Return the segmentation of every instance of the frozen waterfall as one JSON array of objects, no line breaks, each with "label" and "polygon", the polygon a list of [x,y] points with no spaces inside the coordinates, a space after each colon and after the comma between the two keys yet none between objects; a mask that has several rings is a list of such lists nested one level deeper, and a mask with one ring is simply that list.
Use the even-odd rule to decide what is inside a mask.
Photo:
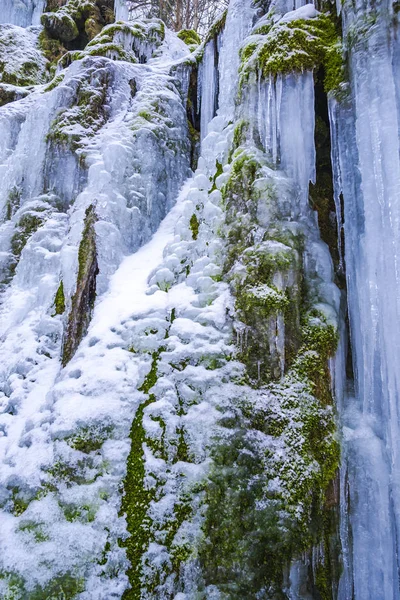
[{"label": "frozen waterfall", "polygon": [[40,24],[40,17],[44,10],[46,2],[46,0],[3,0],[0,9],[0,23],[9,23],[23,27]]},{"label": "frozen waterfall", "polygon": [[[78,599],[83,600],[233,600],[244,598],[307,600],[400,600],[400,23],[398,1],[344,0],[335,9],[299,0],[233,0],[202,42],[192,31],[171,32],[157,17],[134,21],[127,1],[89,0],[82,14],[80,1],[0,0],[0,597],[6,600]],[[329,58],[340,73],[328,89]]]},{"label": "frozen waterfall", "polygon": [[400,249],[399,72],[400,45],[389,20],[398,18],[389,3],[380,3],[372,9],[371,26],[365,26],[370,8],[360,1],[355,8],[346,3],[344,7],[344,24],[353,44],[350,54],[350,96],[339,104],[332,100],[330,106],[333,135],[337,192],[343,192],[345,212],[345,237],[348,296],[355,384],[355,396],[349,392],[345,401],[343,418],[344,454],[348,490],[342,492],[342,503],[349,494],[349,513],[346,509],[351,536],[343,541],[353,559],[341,588],[341,600],[349,598],[349,580],[353,580],[355,600],[396,600],[400,597],[399,580],[400,488],[400,273],[399,269]]}]

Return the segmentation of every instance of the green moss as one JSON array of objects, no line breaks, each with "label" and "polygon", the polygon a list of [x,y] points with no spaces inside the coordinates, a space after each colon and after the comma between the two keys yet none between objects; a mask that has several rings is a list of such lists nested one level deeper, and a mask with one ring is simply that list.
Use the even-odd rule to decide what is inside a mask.
[{"label": "green moss", "polygon": [[238,148],[246,142],[246,135],[248,131],[249,126],[249,122],[243,119],[242,118],[235,126],[232,146],[231,148],[229,160],[231,160],[234,153]]},{"label": "green moss", "polygon": [[56,293],[54,304],[55,311],[53,315],[53,316],[60,315],[64,314],[65,310],[65,300],[63,282],[61,281]]},{"label": "green moss", "polygon": [[333,21],[328,14],[320,14],[316,18],[304,20],[300,19],[288,22],[282,21],[272,24],[266,29],[264,35],[252,35],[241,51],[241,78],[242,84],[246,82],[252,71],[261,72],[264,77],[275,76],[279,73],[285,73],[296,71],[313,70],[322,65],[325,71],[325,88],[326,92],[338,90],[345,78],[342,46]]},{"label": "green moss", "polygon": [[108,88],[110,83],[110,75],[107,69],[93,68],[88,69],[80,79],[77,88],[75,105],[70,108],[66,108],[60,111],[54,121],[52,122],[50,130],[47,136],[47,140],[57,145],[70,145],[73,150],[80,148],[84,139],[93,136],[106,122],[108,118],[107,99]]},{"label": "green moss", "polygon": [[13,275],[19,261],[22,252],[29,239],[39,228],[43,223],[45,219],[43,212],[34,209],[23,214],[18,223],[14,234],[11,239],[11,249],[13,257],[12,262],[9,267],[11,275]]},{"label": "green moss", "polygon": [[10,573],[0,573],[0,578],[6,581],[8,586],[4,600],[21,600],[29,597],[29,600],[74,600],[78,594],[85,590],[85,586],[83,578],[74,576],[70,573],[64,573],[58,574],[44,587],[38,586],[33,589],[28,588],[22,578]]},{"label": "green moss", "polygon": [[180,31],[177,35],[179,39],[180,39],[192,50],[196,49],[201,43],[201,41],[200,37],[195,30],[189,30],[185,29]]},{"label": "green moss", "polygon": [[60,74],[53,78],[53,79],[48,86],[45,87],[44,91],[47,92],[51,91],[56,88],[57,86],[63,82],[65,75],[65,73],[60,73]]},{"label": "green moss", "polygon": [[[290,374],[283,383],[269,387],[255,396],[236,398],[229,408],[229,418],[224,420],[224,432],[215,441],[213,452],[214,465],[206,489],[207,512],[204,527],[204,541],[200,550],[200,559],[206,583],[217,585],[218,589],[229,596],[248,599],[256,597],[263,590],[269,590],[268,597],[283,598],[283,578],[288,565],[321,541],[325,511],[326,490],[334,477],[339,463],[339,450],[335,435],[335,422],[333,412],[322,407],[318,400],[309,394],[305,386],[294,385]],[[273,448],[279,448],[278,455]]]},{"label": "green moss", "polygon": [[9,192],[6,207],[6,219],[9,221],[19,208],[21,199],[21,189],[15,185]]},{"label": "green moss", "polygon": [[51,67],[56,65],[57,61],[64,55],[67,50],[59,40],[53,38],[49,35],[44,28],[39,35],[38,42],[39,40],[39,47],[45,57],[49,62],[47,69],[51,71]]},{"label": "green moss", "polygon": [[336,351],[338,342],[338,333],[336,328],[333,324],[329,324],[324,315],[316,311],[312,311],[306,315],[304,324],[302,328],[302,345],[300,349],[293,368],[294,374],[310,386],[310,391],[325,404],[332,404],[330,373],[328,366],[328,359],[333,357]]},{"label": "green moss", "polygon": [[106,439],[110,437],[112,428],[103,426],[89,426],[81,429],[74,435],[66,439],[67,443],[74,449],[86,454],[100,450]]},{"label": "green moss", "polygon": [[54,11],[44,13],[41,18],[41,22],[47,35],[52,38],[68,45],[72,45],[79,48],[97,35],[105,25],[114,21],[114,15],[110,7],[103,6],[103,10],[100,10],[99,3],[94,0],[67,0],[61,7],[57,7]]},{"label": "green moss", "polygon": [[[143,42],[154,45],[154,53],[163,42],[165,35],[164,25],[160,21],[156,20],[148,23],[143,23],[139,21],[128,23],[119,22],[111,24],[103,28],[100,33],[94,29],[92,34],[89,36],[91,40],[81,52],[75,53],[71,53],[71,60],[79,60],[87,56],[105,56],[114,60],[122,60],[133,63],[136,63],[143,59],[141,53]],[[129,35],[132,39],[131,49],[126,49],[125,45],[121,42],[121,34],[125,38]]]},{"label": "green moss", "polygon": [[[36,45],[37,39],[37,32],[27,32],[25,37],[20,29],[13,27],[4,26],[2,30],[0,41],[0,79],[2,84],[8,84],[21,87],[28,87],[44,83],[47,79],[46,74],[46,70],[47,62],[40,50]],[[15,57],[13,50],[17,46],[19,50],[18,58]]]},{"label": "green moss", "polygon": [[221,15],[215,22],[210,29],[205,39],[204,44],[207,44],[207,42],[214,38],[215,38],[224,30],[226,23],[227,14],[227,10],[225,10]]},{"label": "green moss", "polygon": [[93,248],[93,237],[95,236],[94,225],[97,219],[95,212],[94,206],[90,204],[90,207],[86,209],[84,227],[78,253],[78,281],[82,279],[89,269],[93,258],[94,249]]},{"label": "green moss", "polygon": [[21,515],[25,512],[29,505],[29,502],[24,499],[19,497],[15,497],[13,503],[13,511],[12,509],[13,514],[17,517]]},{"label": "green moss", "polygon": [[29,522],[23,522],[19,525],[18,530],[24,533],[28,534],[33,538],[36,543],[41,543],[45,542],[49,540],[49,536],[45,532],[43,529],[43,524],[35,522],[27,521]]},{"label": "green moss", "polygon": [[152,121],[153,114],[146,110],[142,110],[138,112],[138,117],[140,117],[146,120],[151,121]]},{"label": "green moss", "polygon": [[256,286],[243,288],[238,294],[236,303],[237,309],[244,315],[244,321],[251,320],[251,315],[256,314],[263,319],[267,319],[271,314],[283,311],[287,308],[289,301],[285,293],[265,284]]},{"label": "green moss", "polygon": [[193,171],[195,171],[197,167],[198,158],[200,146],[200,133],[193,125],[189,119],[187,122],[188,126],[189,136],[191,147],[191,166]]},{"label": "green moss", "polygon": [[89,523],[94,521],[97,511],[97,507],[88,505],[78,506],[71,504],[64,504],[60,506],[64,514],[65,518],[68,522],[75,522],[77,521],[85,523]]},{"label": "green moss", "polygon": [[[303,264],[304,240],[298,229],[283,221],[275,188],[269,181],[262,155],[255,150],[242,147],[245,123],[238,122],[236,129],[229,178],[222,190],[226,223],[220,228],[226,250],[224,277],[230,284],[235,301],[238,339],[238,358],[246,367],[246,385],[236,396],[232,390],[229,406],[221,408],[221,430],[212,447],[213,468],[205,487],[207,509],[199,558],[206,585],[214,585],[223,597],[251,599],[259,596],[283,600],[285,576],[292,561],[322,545],[326,558],[319,563],[315,594],[324,598],[332,581],[333,563],[328,557],[331,532],[327,533],[327,495],[337,472],[340,459],[328,364],[337,347],[337,329],[318,311],[309,308],[312,301],[304,282]],[[264,228],[259,221],[258,206],[267,207],[269,224]],[[278,281],[283,281],[283,290],[275,286]],[[279,351],[274,349],[281,334]]]},{"label": "green moss", "polygon": [[142,577],[142,555],[150,540],[150,532],[151,520],[147,513],[151,501],[154,497],[154,490],[148,488],[145,483],[145,470],[143,445],[145,441],[145,433],[143,425],[144,409],[154,401],[154,396],[148,394],[157,381],[157,368],[160,352],[155,352],[152,357],[151,368],[139,390],[146,394],[147,398],[138,408],[130,431],[131,448],[127,464],[127,473],[124,483],[124,493],[121,504],[121,514],[126,516],[129,538],[120,543],[125,547],[130,564],[128,575],[131,587],[123,596],[124,600],[136,600],[141,597]]},{"label": "green moss", "polygon": [[196,214],[194,213],[191,217],[189,224],[192,234],[193,239],[197,241],[199,230],[199,228],[200,224]]}]

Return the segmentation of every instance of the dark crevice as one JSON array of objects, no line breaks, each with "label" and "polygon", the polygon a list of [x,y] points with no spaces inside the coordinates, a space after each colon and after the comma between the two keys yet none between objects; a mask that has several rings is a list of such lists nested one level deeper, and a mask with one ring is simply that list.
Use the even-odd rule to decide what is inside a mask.
[{"label": "dark crevice", "polygon": [[[336,283],[340,289],[345,289],[345,274],[340,263],[338,244],[338,233],[336,209],[334,198],[333,179],[331,157],[331,142],[327,95],[324,89],[324,71],[322,67],[315,75],[315,138],[316,160],[316,180],[315,185],[310,184],[310,197],[312,208],[317,211],[321,239],[328,245],[332,258],[335,270]],[[342,237],[342,250],[344,247],[344,237]],[[341,218],[343,223],[343,214]]]},{"label": "dark crevice", "polygon": [[197,168],[197,164],[200,152],[200,109],[198,99],[198,69],[197,66],[191,70],[187,103],[187,115],[191,146],[191,154],[190,159],[191,163],[191,167],[193,171]]}]

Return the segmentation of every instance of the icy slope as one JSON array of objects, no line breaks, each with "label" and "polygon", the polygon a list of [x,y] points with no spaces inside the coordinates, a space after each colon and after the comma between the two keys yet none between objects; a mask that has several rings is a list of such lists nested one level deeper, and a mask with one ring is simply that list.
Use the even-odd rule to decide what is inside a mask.
[{"label": "icy slope", "polygon": [[[2,299],[1,303],[2,375],[1,501],[6,519],[1,553],[2,572],[11,574],[10,586],[23,584],[26,593],[43,595],[47,582],[52,581],[49,589],[78,590],[87,563],[97,561],[86,552],[102,552],[106,540],[104,536],[81,537],[79,525],[71,524],[69,543],[62,532],[60,516],[68,523],[56,500],[46,493],[55,487],[48,478],[57,480],[59,460],[53,446],[53,436],[48,428],[54,420],[52,388],[60,372],[60,358],[65,362],[74,352],[84,329],[76,340],[69,333],[78,331],[73,322],[89,319],[95,293],[100,294],[108,288],[108,279],[126,255],[135,250],[149,238],[175,200],[178,189],[189,172],[189,151],[186,116],[187,67],[181,67],[179,79],[170,75],[170,61],[186,57],[189,49],[167,32],[168,41],[162,47],[164,34],[160,24],[154,24],[161,31],[158,39],[146,45],[148,60],[159,49],[154,65],[129,63],[96,56],[96,50],[75,60],[48,88],[38,87],[27,99],[8,104],[0,109],[2,146],[1,167],[3,174],[0,193],[3,218],[1,234]],[[17,518],[35,498],[33,515],[21,524]],[[46,542],[37,553],[31,549],[36,540]],[[48,533],[38,534],[41,522],[50,528]],[[95,223],[89,223],[89,213],[95,205]],[[59,569],[64,583],[56,583]],[[83,545],[80,552],[75,548],[80,539]],[[8,586],[3,579],[3,595]]]}]

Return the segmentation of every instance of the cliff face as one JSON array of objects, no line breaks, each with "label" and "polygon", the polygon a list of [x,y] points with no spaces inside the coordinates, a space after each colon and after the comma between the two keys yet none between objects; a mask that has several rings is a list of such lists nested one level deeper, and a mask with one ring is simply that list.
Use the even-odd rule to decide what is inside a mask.
[{"label": "cliff face", "polygon": [[[193,32],[171,33],[161,21],[129,22],[125,4],[101,0],[72,0],[44,3],[7,1],[0,26],[0,286],[0,596],[9,599],[246,599],[397,599],[395,538],[397,445],[396,321],[399,315],[398,296],[381,297],[387,281],[397,287],[398,170],[396,59],[396,13],[388,6],[345,6],[321,5],[234,0],[201,45]],[[378,567],[368,556],[368,539],[381,548]],[[356,399],[344,389],[352,389],[351,354],[355,368]],[[352,345],[347,353],[347,292]]]}]

